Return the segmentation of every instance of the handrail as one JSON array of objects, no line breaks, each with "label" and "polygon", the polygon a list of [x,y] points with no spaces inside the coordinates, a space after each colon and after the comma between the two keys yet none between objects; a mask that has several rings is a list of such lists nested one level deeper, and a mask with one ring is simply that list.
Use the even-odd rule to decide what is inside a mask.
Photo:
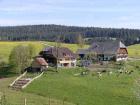
[{"label": "handrail", "polygon": [[26,75],[27,71],[25,72],[14,80],[9,86],[13,86],[15,82],[21,78]]},{"label": "handrail", "polygon": [[36,79],[37,79],[43,75],[44,73],[43,71],[41,74],[35,77],[29,81],[26,85],[22,86],[22,89],[26,88],[28,85]]}]

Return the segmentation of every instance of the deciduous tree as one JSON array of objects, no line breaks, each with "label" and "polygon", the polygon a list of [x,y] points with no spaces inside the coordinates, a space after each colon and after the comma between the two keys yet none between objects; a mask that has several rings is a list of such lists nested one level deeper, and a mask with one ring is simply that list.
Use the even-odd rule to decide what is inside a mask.
[{"label": "deciduous tree", "polygon": [[24,72],[24,69],[30,66],[31,61],[33,54],[33,50],[32,52],[33,48],[32,50],[30,48],[32,47],[27,46],[19,45],[15,47],[12,51],[9,57],[9,62],[12,67],[12,70],[17,73],[20,73]]}]

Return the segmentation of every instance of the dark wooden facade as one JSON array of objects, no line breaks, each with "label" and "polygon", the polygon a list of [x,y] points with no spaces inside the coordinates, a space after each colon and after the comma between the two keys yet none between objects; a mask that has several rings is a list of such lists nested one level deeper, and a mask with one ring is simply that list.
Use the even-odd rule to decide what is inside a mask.
[{"label": "dark wooden facade", "polygon": [[45,48],[44,50],[40,52],[40,56],[41,56],[48,62],[49,66],[66,67],[76,67],[76,54],[75,54],[70,50],[68,48],[62,47],[57,47],[59,48],[53,47],[48,47],[50,48]]},{"label": "dark wooden facade", "polygon": [[128,54],[127,47],[120,41],[111,41],[109,42],[98,42],[94,43],[87,49],[77,51],[78,55],[80,55],[80,57],[84,57],[86,55],[90,52],[95,52],[97,56],[97,60],[100,61],[120,61],[125,60],[123,61],[127,60],[128,56]]}]

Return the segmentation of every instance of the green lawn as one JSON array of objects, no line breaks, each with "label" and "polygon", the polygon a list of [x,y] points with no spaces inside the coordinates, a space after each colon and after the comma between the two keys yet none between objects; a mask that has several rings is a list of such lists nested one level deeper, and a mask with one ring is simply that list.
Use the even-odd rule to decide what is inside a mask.
[{"label": "green lawn", "polygon": [[[38,94],[34,94],[26,93],[21,91],[21,92],[11,90],[8,86],[16,77],[12,77],[10,76],[15,76],[15,74],[11,73],[7,71],[7,72],[0,71],[0,77],[8,77],[4,79],[0,79],[0,95],[1,93],[1,92],[6,94],[6,97],[8,101],[10,104],[11,105],[23,105],[24,101],[24,98],[27,98],[28,105],[49,105],[49,98],[47,97],[42,96]],[[30,41],[26,41],[24,42],[0,42],[0,60],[8,62],[8,59],[11,51],[15,46],[20,45],[27,45],[32,44],[36,46],[36,51],[37,53],[41,51],[45,46],[42,44],[40,43],[43,43],[54,46],[56,44],[53,42],[44,42]],[[61,105],[63,104],[63,100],[58,100],[52,97],[50,97],[51,103],[51,105]],[[76,51],[78,47],[76,44],[62,44],[62,46],[67,47],[74,51]],[[69,103],[64,104],[67,105],[72,105],[74,104]]]},{"label": "green lawn", "polygon": [[38,94],[45,97],[52,97],[56,99],[63,100],[64,98],[69,102],[78,105],[139,105],[140,101],[136,99],[136,95],[134,93],[135,89],[133,88],[135,87],[134,84],[135,80],[139,77],[139,73],[140,72],[136,71],[131,75],[125,74],[121,74],[118,78],[117,75],[114,71],[112,75],[109,76],[106,72],[99,80],[98,76],[92,76],[91,74],[84,76],[74,76],[74,74],[76,74],[80,72],[80,70],[74,69],[72,70],[61,70],[59,71],[61,72],[57,73],[48,72],[45,74],[39,79],[34,82],[28,87],[23,91],[25,92],[34,94]]},{"label": "green lawn", "polygon": [[6,61],[8,61],[8,59],[12,49],[16,46],[19,45],[27,45],[32,44],[36,46],[36,51],[39,52],[43,47],[44,46],[39,43],[41,42],[0,42],[0,59]]},{"label": "green lawn", "polygon": [[[36,51],[37,53],[43,49],[44,47],[44,45],[40,43],[46,43],[46,44],[54,46],[56,44],[53,42],[46,42],[32,41],[22,41],[20,42],[0,42],[0,60],[8,61],[9,55],[11,51],[15,46],[20,45],[25,45],[32,44],[36,46]],[[140,44],[136,44],[138,45],[133,45],[128,47],[129,56],[132,57],[139,56],[140,58]],[[64,44],[63,42],[62,46],[65,47],[67,47],[71,49],[72,51],[76,52],[78,48],[78,45],[76,44]],[[87,46],[89,45],[85,45],[85,48],[89,47]]]},{"label": "green lawn", "polygon": [[129,56],[132,57],[136,57],[140,58],[140,44],[135,44],[137,45],[132,45],[128,47]]},{"label": "green lawn", "polygon": [[[13,82],[12,81],[16,78],[14,77],[12,78],[10,78],[0,79],[0,96],[2,92],[2,94],[5,94],[8,105],[24,105],[24,101],[26,97],[27,101],[27,105],[49,105],[49,102],[51,103],[50,105],[62,105],[63,101],[61,100],[53,99],[55,98],[51,97],[50,98],[42,96],[38,94],[24,93],[26,92],[12,90],[11,88],[8,88],[9,84]],[[65,105],[75,105],[67,102],[66,103],[65,101]]]},{"label": "green lawn", "polygon": [[[43,46],[45,45],[41,43],[44,43],[48,45],[55,46],[55,43],[53,42],[46,42],[32,41],[22,41],[20,42],[0,42],[0,60],[6,61],[7,62],[11,51],[15,46],[20,45],[27,45],[31,44],[35,45],[36,49],[36,53],[40,52],[45,46]],[[78,45],[74,44],[64,44],[63,42],[62,46],[65,47],[67,47],[71,49],[71,50],[75,52],[78,48]],[[87,45],[84,46],[87,47]]]},{"label": "green lawn", "polygon": [[[3,79],[0,79],[0,92],[6,93],[6,97],[10,105],[24,105],[24,98],[27,98],[27,105],[49,105],[49,96],[51,100],[51,105],[63,105],[63,104],[63,100],[65,100],[69,103],[64,104],[65,105],[139,105],[140,102],[136,97],[135,91],[140,88],[136,88],[135,81],[140,78],[139,76],[140,72],[140,69],[138,72],[137,70],[140,68],[134,68],[131,66],[135,66],[140,64],[140,61],[137,61],[133,62],[129,62],[128,70],[129,69],[134,69],[135,71],[132,75],[129,75],[123,74],[118,77],[117,78],[117,74],[113,72],[109,77],[107,73],[103,75],[101,79],[100,80],[97,76],[93,76],[90,74],[86,76],[80,76],[76,77],[73,75],[80,72],[80,70],[62,70],[58,73],[46,72],[42,77],[35,81],[24,90],[22,91],[14,91],[7,87],[16,77],[12,77]],[[8,58],[11,51],[14,47],[20,44],[24,45],[33,44],[36,46],[36,51],[37,53],[44,48],[44,45],[39,42],[34,41],[34,42],[28,41],[30,42],[0,42],[0,59],[8,62]],[[140,45],[135,45],[128,47],[129,55],[129,56],[134,57],[140,56]],[[78,48],[79,47],[75,44],[63,44],[61,45],[69,48],[75,52]],[[44,42],[50,45],[54,45],[56,43],[52,42]],[[11,77],[15,74],[10,74]],[[89,46],[84,46],[87,47]],[[3,74],[6,75],[8,74]]]},{"label": "green lawn", "polygon": [[[54,72],[47,72],[40,78],[36,80],[32,83],[27,88],[22,91],[15,91],[10,88],[8,88],[8,86],[15,78],[15,77],[0,79],[0,92],[1,92],[5,93],[6,97],[6,98],[10,104],[11,105],[23,105],[25,97],[27,100],[27,105],[49,105],[49,98],[51,100],[51,104],[50,105],[63,105],[63,104],[63,100],[67,101],[64,104],[65,105],[139,105],[140,101],[136,97],[135,91],[136,93],[140,92],[140,91],[136,89],[140,89],[136,84],[135,86],[135,81],[139,79],[140,69],[134,69],[134,67],[130,67],[136,71],[130,75],[125,74],[121,74],[118,78],[117,75],[114,70],[112,75],[108,75],[108,73],[103,74],[103,76],[99,79],[97,75],[92,76],[92,72],[87,75],[83,76],[76,76],[74,75],[83,71],[78,68],[74,69],[61,69],[58,73]],[[140,63],[140,62],[137,61],[136,63],[132,62],[127,63],[130,66],[135,66]]]}]

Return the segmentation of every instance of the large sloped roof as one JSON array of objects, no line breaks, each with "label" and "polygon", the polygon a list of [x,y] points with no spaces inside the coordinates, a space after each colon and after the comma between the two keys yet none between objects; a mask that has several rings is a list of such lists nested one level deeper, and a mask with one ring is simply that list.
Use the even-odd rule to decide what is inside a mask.
[{"label": "large sloped roof", "polygon": [[65,47],[50,47],[46,48],[43,50],[44,54],[48,55],[46,54],[51,55],[57,58],[57,57],[60,58],[68,57],[71,58],[76,58],[76,54],[75,54],[69,49]]},{"label": "large sloped roof", "polygon": [[77,51],[78,54],[82,54],[87,53],[93,51],[99,54],[116,54],[116,53],[119,47],[120,48],[126,48],[126,46],[120,41],[116,41],[118,40],[114,41],[111,41],[97,42],[92,43],[92,44],[88,49],[80,50]]}]

